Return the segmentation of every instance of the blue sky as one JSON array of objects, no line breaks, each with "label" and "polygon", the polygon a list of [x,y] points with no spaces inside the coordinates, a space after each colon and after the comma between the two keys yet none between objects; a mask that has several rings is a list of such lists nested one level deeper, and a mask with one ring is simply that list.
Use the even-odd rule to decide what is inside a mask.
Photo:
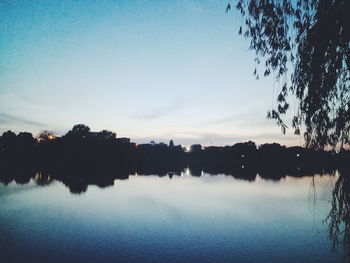
[{"label": "blue sky", "polygon": [[271,107],[280,85],[271,78],[256,80],[252,74],[254,67],[254,54],[247,50],[249,43],[237,34],[242,19],[236,11],[225,15],[227,0],[130,1],[114,0],[37,1],[31,0],[24,1],[2,0],[0,4],[0,132],[10,129],[17,132],[27,130],[35,134],[46,129],[64,135],[74,124],[85,123],[93,130],[109,129],[116,132],[118,136],[126,136],[139,143],[154,140],[167,142],[171,139],[180,144],[226,145],[254,139],[258,144],[273,141],[288,145],[300,145],[300,138],[289,131],[284,136],[274,122],[266,119],[266,113]]}]

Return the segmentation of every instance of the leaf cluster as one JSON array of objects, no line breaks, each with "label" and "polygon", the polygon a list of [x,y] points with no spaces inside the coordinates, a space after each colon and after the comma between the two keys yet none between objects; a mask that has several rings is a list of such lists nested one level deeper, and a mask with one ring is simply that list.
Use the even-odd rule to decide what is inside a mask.
[{"label": "leaf cluster", "polygon": [[[283,83],[278,95],[276,107],[270,110],[267,117],[275,120],[285,133],[287,126],[282,118],[290,108],[288,98],[292,97],[296,98],[297,110],[292,119],[292,127],[297,135],[301,133],[301,126],[305,124],[304,135],[306,146],[316,148],[333,147],[340,146],[341,148],[350,143],[349,137],[350,125],[350,0],[238,0],[236,7],[242,16],[244,21],[240,28],[238,33],[250,40],[249,48],[255,52],[257,65],[262,64],[265,77],[273,73],[275,78]],[[254,68],[254,75],[259,78],[258,69]],[[231,3],[229,3],[225,11],[231,10]]]}]

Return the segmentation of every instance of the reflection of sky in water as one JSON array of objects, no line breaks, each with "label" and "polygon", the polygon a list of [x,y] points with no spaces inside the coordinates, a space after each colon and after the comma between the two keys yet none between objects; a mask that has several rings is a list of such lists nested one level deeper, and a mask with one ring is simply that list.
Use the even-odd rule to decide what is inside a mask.
[{"label": "reflection of sky in water", "polygon": [[336,178],[327,176],[315,176],[315,189],[311,187],[313,177],[295,178],[287,177],[278,182],[266,181],[259,178],[253,183],[224,176],[210,176],[205,174],[201,177],[184,176],[171,178],[150,176],[132,176],[127,180],[117,180],[114,186],[103,189],[91,185],[84,195],[72,195],[65,186],[58,182],[44,187],[38,187],[32,184],[21,186],[12,184],[0,187],[0,243],[5,259],[16,259],[23,263],[34,259],[38,261],[77,262],[116,262],[172,262],[176,261],[197,262],[227,262],[231,261],[250,262],[332,262],[338,259],[338,254],[332,253],[327,234],[327,226],[321,222],[327,215],[330,209],[331,192]]}]

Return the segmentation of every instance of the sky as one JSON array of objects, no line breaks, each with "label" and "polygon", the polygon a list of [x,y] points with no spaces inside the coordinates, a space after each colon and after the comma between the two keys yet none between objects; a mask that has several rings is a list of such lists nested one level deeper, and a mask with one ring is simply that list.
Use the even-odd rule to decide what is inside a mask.
[{"label": "sky", "polygon": [[301,137],[294,135],[290,128],[285,136],[272,120],[266,120],[266,113],[271,109],[281,84],[271,78],[254,78],[254,53],[248,49],[250,42],[237,34],[242,19],[236,10],[224,13],[228,0],[173,0],[169,1],[89,0],[0,0],[0,133],[10,129],[16,132],[29,131],[35,135],[44,130],[52,131],[58,135],[64,134],[76,124],[82,123],[87,125],[94,131],[106,129],[116,132],[118,137],[130,137],[133,142],[142,143],[152,140],[166,143],[172,138],[176,144],[188,145],[199,143],[203,145],[231,145],[238,142],[253,140],[258,144],[276,142],[286,145],[301,145]]}]

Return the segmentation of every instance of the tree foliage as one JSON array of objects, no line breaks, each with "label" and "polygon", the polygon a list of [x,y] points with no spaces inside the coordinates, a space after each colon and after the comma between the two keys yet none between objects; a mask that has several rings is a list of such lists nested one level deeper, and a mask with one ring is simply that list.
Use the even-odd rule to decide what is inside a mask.
[{"label": "tree foliage", "polygon": [[55,136],[52,132],[45,130],[41,132],[40,132],[37,137],[37,140],[40,142],[47,142],[55,138]]},{"label": "tree foliage", "polygon": [[[287,127],[282,117],[286,114],[290,107],[288,98],[292,97],[296,98],[297,109],[292,119],[292,127],[296,134],[304,133],[305,142],[307,147],[321,148],[328,146],[334,147],[338,145],[342,147],[350,142],[349,138],[350,126],[350,0],[237,0],[236,7],[244,19],[238,33],[250,40],[249,48],[255,52],[257,65],[262,65],[264,77],[273,73],[275,78],[282,83],[277,99],[276,106],[268,112],[268,118],[274,119],[281,128],[284,133]],[[259,73],[256,68],[253,73],[259,78]],[[231,3],[229,3],[226,10],[231,10]]]},{"label": "tree foliage", "polygon": [[5,132],[4,132],[2,136],[0,138],[0,145],[1,145],[6,148],[14,145],[16,141],[16,134],[10,130],[9,130]]},{"label": "tree foliage", "polygon": [[344,259],[350,260],[350,182],[348,174],[342,171],[338,179],[335,184],[332,194],[331,209],[327,217],[324,222],[328,223],[328,231],[330,239],[332,242],[332,249],[335,250],[342,244],[345,249],[346,254]]},{"label": "tree foliage", "polygon": [[98,133],[98,137],[102,140],[108,141],[109,140],[115,139],[116,137],[116,133],[111,131],[105,130],[103,130]]},{"label": "tree foliage", "polygon": [[90,127],[83,124],[76,124],[78,125],[74,125],[72,129],[69,131],[67,133],[64,137],[68,139],[76,139],[81,140],[85,139],[89,136],[90,132]]}]

